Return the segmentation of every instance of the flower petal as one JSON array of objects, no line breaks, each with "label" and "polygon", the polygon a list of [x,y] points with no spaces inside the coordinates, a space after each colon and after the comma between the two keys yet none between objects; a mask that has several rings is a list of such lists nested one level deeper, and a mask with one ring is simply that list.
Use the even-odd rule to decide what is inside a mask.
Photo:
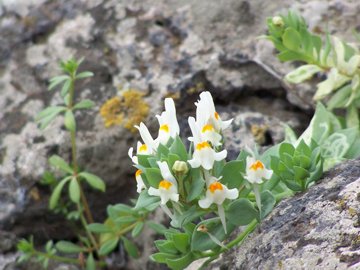
[{"label": "flower petal", "polygon": [[209,208],[210,206],[213,202],[213,200],[209,197],[205,197],[205,198],[198,201],[200,207],[204,209]]},{"label": "flower petal", "polygon": [[224,150],[220,152],[214,154],[214,158],[217,162],[218,161],[225,159],[227,155],[227,150]]},{"label": "flower petal", "polygon": [[160,196],[160,192],[159,190],[152,187],[151,186],[148,190],[148,194],[151,196]]},{"label": "flower petal", "polygon": [[157,163],[160,169],[162,177],[167,180],[171,182],[173,183],[171,184],[177,185],[176,179],[175,178],[170,171],[170,170],[166,161],[160,162],[159,160]]}]

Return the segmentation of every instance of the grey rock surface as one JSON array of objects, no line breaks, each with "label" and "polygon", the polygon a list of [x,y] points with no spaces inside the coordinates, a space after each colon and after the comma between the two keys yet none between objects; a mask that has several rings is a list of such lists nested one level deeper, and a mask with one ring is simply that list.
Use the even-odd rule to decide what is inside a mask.
[{"label": "grey rock surface", "polygon": [[313,186],[304,194],[298,194],[291,198],[282,201],[254,232],[245,241],[242,245],[224,254],[210,269],[227,269],[236,270],[255,269],[268,270],[272,269],[287,270],[305,270],[360,269],[360,160],[353,160],[340,165],[326,173],[320,183]]},{"label": "grey rock surface", "polygon": [[291,7],[299,9],[308,20],[313,28],[323,30],[328,25],[330,30],[347,39],[351,33],[350,25],[359,25],[358,8],[355,1],[297,1],[278,0],[270,2],[261,0],[245,1],[230,0],[222,1],[130,0],[126,1],[106,0],[39,0],[3,0],[0,5],[0,230],[10,234],[11,243],[6,252],[13,252],[17,237],[32,234],[40,241],[71,237],[60,218],[47,212],[48,191],[37,184],[47,168],[47,157],[54,153],[69,159],[70,148],[69,138],[63,127],[63,119],[58,119],[44,133],[39,130],[33,120],[35,115],[45,107],[61,102],[60,96],[46,90],[48,79],[59,73],[58,62],[69,57],[85,57],[82,69],[94,72],[95,77],[78,85],[81,97],[95,100],[98,107],[84,115],[77,115],[79,122],[79,151],[80,165],[106,180],[109,192],[105,195],[91,192],[90,203],[99,221],[103,218],[106,204],[127,200],[134,192],[133,169],[127,156],[127,149],[135,144],[138,138],[122,127],[105,129],[98,112],[102,103],[117,94],[120,89],[136,89],[145,93],[145,101],[151,105],[150,117],[146,120],[152,131],[156,130],[154,114],[162,110],[162,101],[165,96],[175,97],[181,126],[186,127],[186,117],[194,112],[198,93],[204,89],[212,92],[222,118],[234,118],[235,127],[226,133],[229,156],[235,156],[242,146],[258,142],[264,147],[280,141],[284,136],[281,123],[286,123],[300,131],[305,128],[309,120],[308,110],[312,108],[313,85],[306,85],[297,89],[284,83],[281,79],[293,66],[279,63],[275,57],[272,44],[255,38],[265,33],[265,19]]}]

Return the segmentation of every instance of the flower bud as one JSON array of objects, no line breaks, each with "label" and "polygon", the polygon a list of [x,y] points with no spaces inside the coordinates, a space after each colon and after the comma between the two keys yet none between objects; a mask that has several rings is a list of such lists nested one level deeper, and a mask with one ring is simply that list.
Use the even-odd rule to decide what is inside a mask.
[{"label": "flower bud", "polygon": [[272,18],[272,22],[275,26],[279,27],[283,27],[284,26],[284,22],[282,18],[279,16],[275,16]]},{"label": "flower bud", "polygon": [[177,162],[176,160],[172,168],[172,169],[176,175],[185,175],[188,171],[189,170],[186,162],[177,160]]}]

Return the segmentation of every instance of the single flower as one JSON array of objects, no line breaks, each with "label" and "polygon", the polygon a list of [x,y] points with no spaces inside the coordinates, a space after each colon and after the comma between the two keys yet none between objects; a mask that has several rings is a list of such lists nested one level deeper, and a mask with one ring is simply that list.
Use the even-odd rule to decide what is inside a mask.
[{"label": "single flower", "polygon": [[225,129],[229,127],[232,121],[232,119],[223,122],[218,113],[215,109],[215,107],[212,96],[211,96],[210,92],[206,91],[200,94],[200,100],[194,104],[197,106],[196,113],[196,119],[199,124],[203,127],[208,124],[209,124],[214,127],[214,128],[216,132],[220,132]]},{"label": "single flower", "polygon": [[217,181],[212,183],[208,186],[206,193],[206,197],[198,202],[200,207],[205,209],[210,207],[210,205],[214,203],[217,204],[218,210],[218,214],[222,223],[225,233],[227,233],[226,224],[225,214],[224,209],[222,205],[225,200],[228,199],[232,200],[237,198],[239,194],[238,190],[236,188],[232,189],[229,189],[224,185]]},{"label": "single flower", "polygon": [[266,169],[265,165],[259,160],[257,160],[253,157],[248,156],[246,159],[246,165],[247,163],[246,170],[246,174],[245,179],[247,179],[250,183],[255,184],[261,184],[263,183],[263,179],[267,180],[271,178],[273,171],[271,170]]},{"label": "single flower", "polygon": [[169,98],[165,98],[165,111],[163,111],[160,115],[156,115],[157,118],[159,123],[159,130],[158,137],[156,140],[157,142],[162,144],[166,144],[170,138],[174,138],[178,135],[180,131],[178,121],[177,121],[175,105],[173,99]]},{"label": "single flower", "polygon": [[195,147],[192,159],[188,161],[192,168],[197,168],[201,166],[205,169],[208,170],[212,169],[215,161],[219,161],[225,159],[228,151],[224,150],[220,152],[216,152],[212,147],[209,142],[204,140],[198,127],[193,117],[189,117],[188,122],[193,135],[193,137],[189,138],[194,143]]},{"label": "single flower", "polygon": [[138,164],[138,158],[137,155],[144,155],[151,155],[152,153],[152,149],[147,146],[146,144],[142,144],[142,143],[138,141],[137,146],[137,153],[138,154],[136,155],[133,155],[133,147],[129,148],[128,155],[130,157],[134,164]]},{"label": "single flower", "polygon": [[141,121],[140,126],[135,126],[139,131],[140,135],[146,146],[146,152],[147,150],[149,154],[153,154],[157,149],[158,144],[152,137],[148,129],[144,123],[142,122]]},{"label": "single flower", "polygon": [[245,179],[252,184],[252,188],[255,196],[256,202],[257,205],[260,212],[261,212],[261,197],[259,188],[259,184],[262,184],[264,179],[268,181],[271,177],[273,172],[274,171],[266,169],[265,165],[259,160],[257,160],[253,157],[249,156],[246,159],[246,174]]},{"label": "single flower", "polygon": [[170,171],[170,170],[166,162],[162,162],[156,162],[159,166],[161,174],[163,178],[163,180],[159,182],[158,189],[151,187],[148,190],[148,194],[152,196],[157,196],[161,198],[161,204],[164,205],[170,200],[176,202],[178,202],[179,198],[177,183],[175,178]]},{"label": "single flower", "polygon": [[146,189],[146,185],[145,185],[141,175],[142,173],[142,171],[138,169],[135,174],[135,178],[137,183],[137,192],[139,193],[144,189]]}]

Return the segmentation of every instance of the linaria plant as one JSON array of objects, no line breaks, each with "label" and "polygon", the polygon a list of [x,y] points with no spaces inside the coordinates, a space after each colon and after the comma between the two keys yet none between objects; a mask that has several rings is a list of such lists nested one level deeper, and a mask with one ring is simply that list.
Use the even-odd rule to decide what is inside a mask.
[{"label": "linaria plant", "polygon": [[[47,108],[36,117],[41,129],[45,128],[59,115],[63,115],[65,127],[70,133],[72,152],[71,164],[56,155],[49,158],[49,163],[63,175],[58,179],[50,172],[45,173],[43,182],[49,185],[52,189],[49,205],[52,210],[65,214],[68,219],[80,224],[83,230],[78,233],[78,241],[72,242],[62,240],[57,242],[49,241],[43,250],[36,249],[33,240],[21,240],[17,248],[23,253],[19,259],[20,262],[34,257],[46,267],[51,260],[78,265],[86,270],[101,269],[109,265],[105,257],[122,245],[131,257],[138,258],[139,252],[132,239],[138,237],[146,225],[160,235],[160,240],[154,241],[158,252],[150,256],[153,261],[165,264],[172,269],[183,269],[195,260],[206,258],[202,269],[222,253],[241,243],[272,210],[278,201],[297,192],[303,192],[320,178],[324,167],[329,168],[344,158],[350,158],[360,154],[350,146],[359,144],[357,128],[345,128],[339,120],[320,103],[308,128],[298,139],[290,127],[285,127],[286,137],[284,142],[273,146],[261,154],[255,149],[242,150],[235,160],[227,160],[227,152],[224,148],[223,131],[230,127],[232,120],[223,120],[221,115],[217,112],[210,92],[202,92],[196,104],[196,117],[189,117],[188,122],[192,134],[188,139],[188,148],[180,136],[181,132],[177,119],[175,104],[171,98],[165,98],[165,110],[157,116],[159,128],[155,139],[143,122],[134,127],[140,132],[141,141],[137,142],[135,150],[132,146],[127,152],[134,167],[134,175],[137,185],[138,198],[130,205],[122,204],[110,205],[106,208],[108,216],[104,222],[95,224],[83,187],[87,185],[99,191],[105,192],[105,184],[99,177],[89,172],[80,170],[77,160],[75,111],[92,108],[93,104],[91,100],[74,101],[75,82],[79,79],[91,77],[91,72],[77,72],[81,61],[70,60],[61,64],[62,69],[65,74],[51,79],[49,91],[61,85],[60,95],[64,98],[64,104]],[[167,227],[149,219],[150,214],[159,208],[168,216],[170,223]]]},{"label": "linaria plant", "polygon": [[326,34],[324,38],[309,31],[304,19],[295,12],[289,11],[288,15],[282,15],[269,18],[267,22],[269,32],[266,38],[273,42],[275,48],[279,51],[278,55],[279,61],[298,61],[303,64],[286,75],[285,79],[290,83],[297,84],[310,79],[317,74],[322,74],[326,75],[324,80],[317,84],[317,89],[313,99],[317,101],[324,100],[329,110],[340,108],[347,110],[345,119],[347,127],[359,127],[360,89],[360,55],[357,46],[342,41],[337,37]]}]

